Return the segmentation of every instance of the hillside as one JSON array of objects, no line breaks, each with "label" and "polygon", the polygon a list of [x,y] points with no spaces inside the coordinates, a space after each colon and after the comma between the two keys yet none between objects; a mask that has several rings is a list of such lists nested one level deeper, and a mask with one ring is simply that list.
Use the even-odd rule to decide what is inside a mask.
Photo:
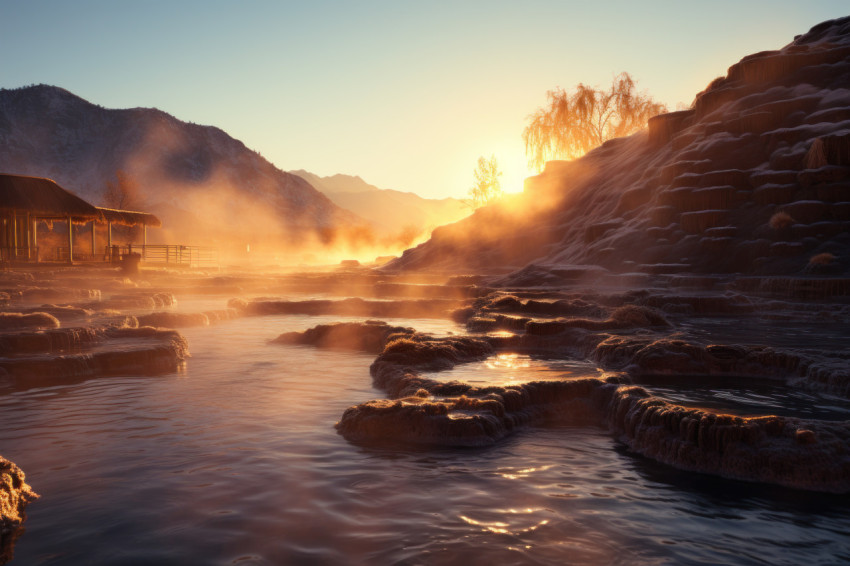
[{"label": "hillside", "polygon": [[[107,182],[115,181],[117,171],[123,171],[138,187],[131,204],[162,216],[165,226],[163,231],[154,231],[153,238],[168,238],[186,243],[215,243],[234,239],[257,246],[279,241],[306,243],[319,231],[363,222],[339,207],[301,178],[282,171],[237,140],[217,128],[183,122],[158,109],[139,108],[115,110],[102,108],[58,87],[43,85],[0,91],[0,172],[49,177],[93,204],[104,205]],[[258,239],[261,231],[268,242]]]},{"label": "hillside", "polygon": [[697,95],[692,109],[663,115],[650,120],[648,131],[610,141],[574,162],[549,162],[541,175],[527,179],[524,193],[498,205],[478,210],[472,217],[435,231],[431,240],[409,251],[387,268],[398,270],[441,270],[472,273],[515,273],[504,282],[530,284],[574,278],[579,273],[799,275],[848,275],[850,266],[850,17],[820,24],[779,51],[765,51],[744,58]]},{"label": "hillside", "polygon": [[289,172],[304,179],[327,196],[337,205],[373,223],[378,230],[386,234],[394,234],[414,230],[421,232],[430,230],[438,226],[456,221],[470,214],[470,209],[459,200],[451,198],[439,199],[424,198],[414,193],[379,188],[366,182],[358,176],[338,174],[331,176],[322,177],[303,170]]}]

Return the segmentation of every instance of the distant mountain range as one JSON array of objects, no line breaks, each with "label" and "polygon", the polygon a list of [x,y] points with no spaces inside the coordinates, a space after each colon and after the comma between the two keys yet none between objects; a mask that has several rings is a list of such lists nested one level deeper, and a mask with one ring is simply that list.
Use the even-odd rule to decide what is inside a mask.
[{"label": "distant mountain range", "polygon": [[304,179],[327,196],[337,205],[352,212],[374,224],[380,232],[391,234],[415,229],[421,232],[429,231],[438,226],[456,221],[470,214],[472,210],[461,201],[453,198],[435,199],[427,199],[413,193],[389,189],[382,189],[368,183],[358,176],[338,174],[331,176],[321,177],[303,170],[296,170],[288,172]]},{"label": "distant mountain range", "polygon": [[47,177],[96,205],[106,205],[106,183],[115,182],[117,172],[122,171],[136,188],[132,205],[163,217],[165,236],[186,243],[219,243],[227,240],[262,246],[264,238],[303,243],[327,230],[362,225],[364,220],[338,206],[301,177],[284,172],[218,128],[187,123],[157,109],[139,108],[116,110],[99,107],[63,89],[53,86],[39,85],[16,89],[0,89],[0,172]]}]

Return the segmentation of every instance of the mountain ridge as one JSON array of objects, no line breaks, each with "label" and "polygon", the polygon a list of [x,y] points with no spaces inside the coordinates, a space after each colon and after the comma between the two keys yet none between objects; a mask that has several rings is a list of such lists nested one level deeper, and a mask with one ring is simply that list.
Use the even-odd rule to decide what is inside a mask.
[{"label": "mountain ridge", "polygon": [[108,182],[114,182],[117,171],[123,171],[139,185],[138,205],[172,220],[171,230],[179,237],[191,237],[191,232],[180,227],[181,212],[192,210],[191,216],[203,218],[207,232],[232,229],[242,235],[250,235],[259,218],[277,238],[304,242],[307,233],[364,223],[356,215],[339,207],[302,178],[283,171],[219,128],[185,122],[157,108],[108,109],[88,101],[60,87],[48,85],[35,85],[14,89],[0,89],[0,170],[9,173],[48,177],[92,203],[103,205]]},{"label": "mountain ridge", "polygon": [[338,174],[323,177],[304,170],[291,170],[290,173],[301,177],[326,195],[339,206],[369,221],[386,233],[394,233],[415,228],[421,232],[430,231],[438,226],[456,221],[468,215],[471,211],[462,201],[453,198],[433,199],[423,197],[415,193],[377,187],[354,175]]}]

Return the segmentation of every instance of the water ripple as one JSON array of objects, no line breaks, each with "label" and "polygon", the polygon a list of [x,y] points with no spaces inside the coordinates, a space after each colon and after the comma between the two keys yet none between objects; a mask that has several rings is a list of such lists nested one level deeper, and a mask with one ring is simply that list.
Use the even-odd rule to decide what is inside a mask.
[{"label": "water ripple", "polygon": [[850,500],[846,497],[825,496],[686,474],[632,454],[600,429],[529,428],[487,449],[384,450],[353,446],[336,434],[332,425],[349,405],[384,396],[372,388],[368,370],[372,356],[266,344],[281,332],[311,326],[318,321],[307,317],[256,317],[185,330],[193,354],[181,375],[109,378],[0,395],[0,453],[18,463],[42,498],[28,509],[27,531],[16,546],[16,563],[25,564],[394,564],[750,564],[839,563],[850,554]]}]

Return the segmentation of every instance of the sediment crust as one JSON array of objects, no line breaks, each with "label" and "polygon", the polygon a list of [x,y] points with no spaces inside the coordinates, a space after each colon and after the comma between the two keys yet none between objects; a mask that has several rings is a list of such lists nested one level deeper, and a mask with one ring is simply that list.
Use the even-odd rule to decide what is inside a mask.
[{"label": "sediment crust", "polygon": [[331,315],[387,318],[397,317],[412,318],[450,318],[450,312],[462,306],[462,301],[450,299],[412,299],[381,301],[356,298],[349,298],[338,300],[311,300],[299,301],[277,300],[256,300],[230,299],[227,307],[234,308],[244,315]]},{"label": "sediment crust", "polygon": [[[0,336],[0,348],[4,357],[0,358],[0,372],[16,378],[57,380],[62,378],[128,375],[156,375],[176,371],[188,355],[188,344],[185,338],[176,331],[146,327],[140,328],[60,329],[48,332]],[[90,351],[75,351],[80,348],[100,344],[109,347]],[[14,352],[19,345],[22,349]]]},{"label": "sediment crust", "polygon": [[12,559],[14,542],[21,533],[21,527],[26,518],[25,509],[28,504],[39,497],[25,481],[25,474],[19,467],[12,462],[0,456],[0,564],[4,564]]},{"label": "sediment crust", "polygon": [[381,353],[389,339],[414,334],[414,329],[389,325],[382,321],[369,320],[361,323],[338,323],[326,325],[319,325],[302,332],[290,332],[282,334],[270,343],[300,345],[313,345],[318,347],[362,351],[377,354]]},{"label": "sediment crust", "polygon": [[61,328],[45,330],[0,334],[0,356],[4,357],[25,354],[66,352],[102,342],[104,335],[103,330],[79,327],[77,328]]},{"label": "sediment crust", "polygon": [[[386,346],[370,368],[374,384],[390,396],[346,409],[335,428],[351,442],[415,444],[434,446],[473,447],[493,444],[523,425],[550,423],[605,427],[634,451],[679,469],[809,490],[842,493],[850,492],[850,422],[834,422],[778,416],[742,417],[669,403],[630,383],[631,377],[663,371],[674,374],[693,372],[735,375],[744,374],[780,378],[783,374],[807,372],[811,368],[797,358],[767,349],[712,345],[702,346],[668,338],[600,336],[586,330],[571,328],[561,336],[517,336],[511,342],[542,347],[543,341],[554,346],[559,339],[572,337],[606,369],[625,370],[605,377],[533,382],[515,385],[479,387],[456,381],[442,382],[424,377],[422,373],[449,369],[458,364],[485,359],[507,342],[495,337],[438,337],[406,331],[401,334],[381,333]],[[298,342],[329,346],[330,329],[302,332]],[[356,334],[359,323],[347,323],[345,335]],[[363,328],[387,330],[378,322],[369,322]]]},{"label": "sediment crust", "polygon": [[196,313],[172,312],[159,312],[136,316],[139,326],[149,326],[167,328],[180,328],[198,326],[206,326],[235,318],[239,315],[235,309],[230,308]]},{"label": "sediment crust", "polygon": [[0,314],[0,331],[39,328],[58,328],[60,324],[59,320],[53,315],[43,312],[18,313],[6,312]]}]

